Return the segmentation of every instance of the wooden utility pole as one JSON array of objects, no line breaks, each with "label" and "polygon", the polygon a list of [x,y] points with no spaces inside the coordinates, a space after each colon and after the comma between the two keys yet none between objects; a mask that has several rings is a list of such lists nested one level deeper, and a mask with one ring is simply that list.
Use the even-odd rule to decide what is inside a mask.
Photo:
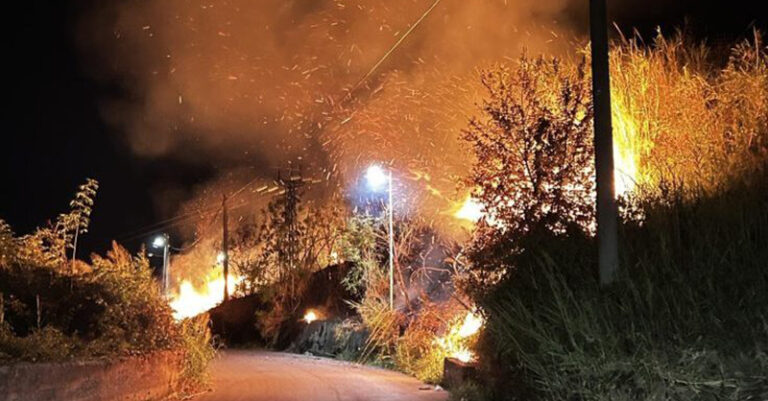
[{"label": "wooden utility pole", "polygon": [[590,0],[590,25],[592,64],[593,98],[594,114],[594,139],[597,198],[596,202],[598,252],[600,281],[603,285],[611,283],[615,280],[618,269],[617,222],[618,218],[617,207],[614,194],[614,169],[610,90],[609,63],[606,0]]},{"label": "wooden utility pole", "polygon": [[222,221],[223,225],[222,240],[222,247],[223,259],[222,264],[223,268],[224,288],[223,300],[226,302],[229,298],[228,277],[229,272],[228,265],[228,219],[227,212],[226,195],[222,195]]}]

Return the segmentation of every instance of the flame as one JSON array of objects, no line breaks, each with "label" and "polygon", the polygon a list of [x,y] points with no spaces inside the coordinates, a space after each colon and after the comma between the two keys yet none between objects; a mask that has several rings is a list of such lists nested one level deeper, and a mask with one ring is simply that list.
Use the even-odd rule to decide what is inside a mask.
[{"label": "flame", "polygon": [[[189,280],[183,280],[180,284],[178,293],[173,296],[169,304],[173,310],[173,315],[175,319],[179,320],[195,316],[208,310],[218,305],[223,301],[224,281],[220,270],[216,270],[217,274],[212,274],[202,288],[196,288]],[[237,284],[241,282],[243,278],[229,275],[228,280],[228,289],[231,294]]]},{"label": "flame", "polygon": [[445,334],[435,340],[436,345],[442,348],[448,356],[459,360],[466,363],[476,360],[476,355],[469,347],[471,342],[471,338],[479,332],[484,324],[484,320],[479,316],[469,311],[461,322],[456,322]]},{"label": "flame", "polygon": [[303,320],[308,324],[309,324],[318,319],[318,317],[314,310],[309,309],[304,316]]},{"label": "flame", "polygon": [[613,136],[614,180],[615,196],[618,197],[633,191],[635,188],[639,178],[639,174],[636,161],[635,150],[636,144],[640,139],[637,126],[630,113],[618,102],[614,102],[612,114]]},{"label": "flame", "polygon": [[470,195],[464,201],[461,206],[453,215],[457,219],[470,221],[474,223],[481,219],[485,214],[483,205],[475,199]]},{"label": "flame", "polygon": [[473,313],[468,312],[464,319],[462,324],[459,329],[458,334],[461,338],[466,338],[471,336],[479,332],[482,327],[484,323],[483,319]]},{"label": "flame", "polygon": [[476,358],[475,357],[474,353],[468,349],[463,347],[461,347],[461,348],[455,351],[450,356],[461,361],[462,362],[467,363],[472,361]]}]

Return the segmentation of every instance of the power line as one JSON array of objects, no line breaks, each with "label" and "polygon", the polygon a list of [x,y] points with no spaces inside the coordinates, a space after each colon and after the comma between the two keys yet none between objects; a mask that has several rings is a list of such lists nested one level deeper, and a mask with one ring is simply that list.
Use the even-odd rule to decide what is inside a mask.
[{"label": "power line", "polygon": [[355,90],[375,72],[375,71],[400,45],[432,11],[442,0],[435,0],[433,3],[416,21],[394,44],[378,61],[352,88],[348,93],[346,97],[350,97]]}]

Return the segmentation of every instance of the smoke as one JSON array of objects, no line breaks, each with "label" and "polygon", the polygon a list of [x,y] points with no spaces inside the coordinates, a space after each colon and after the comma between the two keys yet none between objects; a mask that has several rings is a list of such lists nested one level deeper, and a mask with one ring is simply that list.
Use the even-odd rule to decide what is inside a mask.
[{"label": "smoke", "polygon": [[[95,74],[123,89],[121,96],[104,100],[103,116],[124,134],[133,151],[140,155],[191,159],[280,164],[283,160],[301,157],[322,160],[318,152],[317,124],[325,124],[344,95],[367,72],[433,1],[421,0],[371,1],[260,0],[158,0],[109,4],[88,17],[80,38]],[[439,79],[469,72],[484,61],[497,60],[516,53],[524,46],[535,49],[552,47],[552,22],[566,6],[566,0],[530,0],[510,2],[499,0],[473,1],[443,0],[367,82],[374,85],[397,80],[396,86],[418,90],[434,85],[434,73],[439,68]],[[368,94],[363,91],[355,108],[365,108]]]},{"label": "smoke", "polygon": [[573,0],[442,0],[364,82],[360,82],[432,4],[433,0],[344,1],[291,0],[143,0],[106,3],[85,17],[78,38],[92,75],[119,91],[103,99],[101,112],[138,157],[180,160],[186,165],[212,166],[220,175],[192,190],[179,191],[173,196],[157,195],[164,199],[190,196],[177,208],[185,212],[216,205],[224,188],[234,188],[260,175],[266,185],[289,162],[302,166],[304,174],[349,189],[367,164],[377,162],[391,165],[396,174],[396,207],[400,212],[416,210],[438,219],[449,215],[467,189],[457,189],[457,182],[468,170],[472,159],[459,138],[471,115],[477,114],[481,92],[477,68],[519,57],[521,50],[564,53],[573,48],[571,24],[567,22]]}]

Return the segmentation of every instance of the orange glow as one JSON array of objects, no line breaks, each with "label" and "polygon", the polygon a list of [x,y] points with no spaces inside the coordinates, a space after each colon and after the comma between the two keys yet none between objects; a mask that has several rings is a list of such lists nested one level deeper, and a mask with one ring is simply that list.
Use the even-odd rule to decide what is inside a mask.
[{"label": "orange glow", "polygon": [[461,220],[465,220],[470,221],[474,223],[484,217],[483,205],[478,201],[471,196],[467,196],[460,208],[455,212],[453,214],[454,217]]},{"label": "orange glow", "polygon": [[[215,269],[201,288],[196,288],[189,280],[184,280],[180,282],[178,293],[174,294],[169,304],[173,310],[173,316],[178,320],[195,316],[208,310],[223,302],[224,282],[223,275],[221,269]],[[231,295],[237,284],[241,282],[243,278],[230,275],[228,278],[228,288]]]},{"label": "orange glow", "polygon": [[309,324],[318,319],[316,312],[310,309],[311,310],[308,310],[304,316],[303,320],[308,324]]},{"label": "orange glow", "polygon": [[635,152],[635,144],[639,139],[637,127],[630,114],[624,111],[620,104],[615,104],[613,108],[612,119],[614,143],[613,149],[614,163],[614,176],[615,196],[618,197],[626,194],[634,190],[639,178]]},{"label": "orange glow", "polygon": [[470,348],[472,338],[480,331],[485,321],[479,316],[469,311],[461,322],[457,322],[451,326],[445,335],[436,339],[435,344],[442,348],[448,357],[454,358],[466,363],[476,360],[476,355]]}]

